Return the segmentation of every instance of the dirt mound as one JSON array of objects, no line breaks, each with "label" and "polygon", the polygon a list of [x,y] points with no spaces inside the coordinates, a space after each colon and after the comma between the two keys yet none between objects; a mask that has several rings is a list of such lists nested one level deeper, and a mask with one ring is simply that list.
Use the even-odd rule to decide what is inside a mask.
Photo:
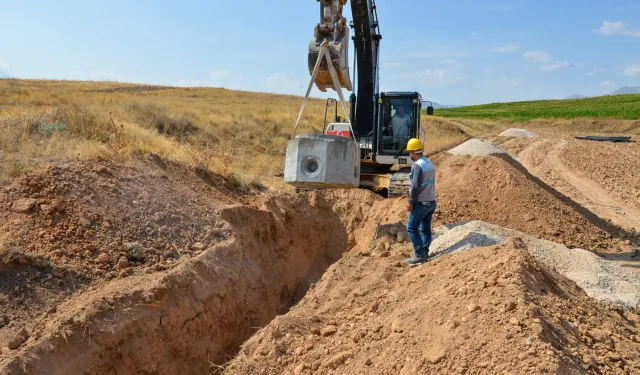
[{"label": "dirt mound", "polygon": [[530,174],[518,162],[506,155],[499,157],[468,157],[443,154],[433,158],[437,172],[437,189],[438,209],[434,217],[439,224],[453,223],[466,220],[480,220],[517,230],[533,236],[563,243],[570,247],[578,247],[590,250],[606,249],[612,245],[611,237],[624,235],[620,229],[607,223]]},{"label": "dirt mound", "polygon": [[225,374],[418,374],[569,373],[636,373],[640,370],[638,316],[603,307],[588,297],[572,282],[539,264],[524,248],[520,239],[511,237],[505,245],[475,249],[440,258],[423,266],[410,269],[401,266],[405,253],[395,246],[387,256],[348,256],[334,264],[303,300],[286,315],[278,317],[244,344],[239,354],[225,370]]},{"label": "dirt mound", "polygon": [[510,128],[509,128],[498,135],[504,137],[523,138],[537,138],[536,134],[526,129]]},{"label": "dirt mound", "polygon": [[368,242],[379,219],[393,220],[397,211],[404,217],[401,201],[385,200],[365,190],[333,191],[292,196],[276,194],[247,195],[231,180],[153,158],[124,165],[103,161],[72,164],[27,177],[1,191],[4,243],[0,274],[0,373],[14,374],[121,373],[206,373],[235,353],[240,344],[277,315],[286,312],[343,252]]},{"label": "dirt mound", "polygon": [[452,224],[435,228],[436,238],[431,247],[431,254],[436,257],[477,247],[496,245],[505,243],[509,237],[519,237],[532,255],[540,262],[553,269],[579,286],[591,297],[604,304],[615,304],[625,308],[636,310],[640,309],[640,277],[631,271],[627,270],[612,262],[605,260],[591,252],[581,249],[570,249],[560,244],[545,240],[541,240],[516,231],[479,221]]},{"label": "dirt mound", "polygon": [[489,155],[500,154],[504,154],[504,151],[493,143],[487,140],[481,139],[470,139],[460,145],[449,150],[448,152],[455,155],[485,156]]}]

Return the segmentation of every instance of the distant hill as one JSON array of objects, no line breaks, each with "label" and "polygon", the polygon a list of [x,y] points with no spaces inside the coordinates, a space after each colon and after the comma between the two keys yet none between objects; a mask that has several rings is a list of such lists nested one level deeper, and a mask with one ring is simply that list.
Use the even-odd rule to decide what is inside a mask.
[{"label": "distant hill", "polygon": [[438,116],[465,118],[498,119],[507,119],[519,121],[525,121],[542,118],[559,118],[572,119],[579,118],[608,119],[618,119],[637,120],[640,115],[640,94],[632,94],[628,95],[610,95],[572,100],[545,100],[504,103],[496,103],[456,108],[444,108],[437,111]]},{"label": "distant hill", "polygon": [[434,109],[451,108],[456,108],[461,106],[459,105],[444,105],[434,102],[432,102]]},{"label": "distant hill", "polygon": [[579,99],[586,98],[586,96],[578,94],[575,94],[568,96],[563,99]]},{"label": "distant hill", "polygon": [[633,94],[640,93],[640,86],[624,86],[608,95],[612,96],[616,95]]}]

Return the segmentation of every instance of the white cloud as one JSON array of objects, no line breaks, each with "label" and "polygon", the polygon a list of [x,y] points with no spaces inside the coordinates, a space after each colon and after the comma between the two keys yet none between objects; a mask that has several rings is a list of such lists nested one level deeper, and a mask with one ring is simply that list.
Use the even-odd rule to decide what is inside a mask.
[{"label": "white cloud", "polygon": [[626,76],[640,76],[640,65],[632,65],[628,67],[627,67],[624,72]]},{"label": "white cloud", "polygon": [[496,47],[491,49],[491,52],[498,53],[510,53],[517,52],[522,47],[519,45],[504,45],[506,46],[502,46]]},{"label": "white cloud", "polygon": [[599,86],[603,87],[608,86],[612,84],[613,83],[609,81],[605,81],[599,84],[601,85]]},{"label": "white cloud", "polygon": [[548,52],[540,51],[530,51],[523,54],[523,58],[527,60],[530,60],[537,63],[547,63],[552,61],[552,57],[551,56]]},{"label": "white cloud", "polygon": [[621,35],[635,37],[640,37],[640,27],[636,26],[632,26],[623,22],[617,21],[619,22],[604,21],[602,26],[599,29],[593,30],[594,33],[605,36],[610,36]]},{"label": "white cloud", "polygon": [[486,68],[484,71],[484,73],[491,73],[492,71],[492,69],[490,68]]},{"label": "white cloud", "polygon": [[264,85],[266,91],[271,93],[294,94],[304,94],[305,87],[303,83],[294,79],[287,75],[279,73],[275,73],[268,78]]},{"label": "white cloud", "polygon": [[566,68],[570,66],[570,63],[566,61],[557,61],[553,64],[547,65],[541,67],[541,71],[553,71],[562,69]]}]

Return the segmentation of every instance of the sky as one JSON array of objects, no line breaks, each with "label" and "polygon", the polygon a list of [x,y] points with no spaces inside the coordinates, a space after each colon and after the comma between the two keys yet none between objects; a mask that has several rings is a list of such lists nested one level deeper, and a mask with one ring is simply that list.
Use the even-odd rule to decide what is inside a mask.
[{"label": "sky", "polygon": [[[307,66],[307,48],[319,19],[319,6],[316,0],[252,0],[166,1],[128,0],[58,1],[0,0],[0,76],[42,79],[100,80],[184,86],[226,87],[231,89],[304,95],[310,78]],[[406,0],[377,0],[382,35],[381,48],[380,88],[385,91],[419,91],[424,99],[451,105],[464,105],[496,102],[562,98],[573,94],[606,95],[624,85],[640,85],[640,0],[585,1],[581,0],[530,1],[464,0],[445,2]],[[344,16],[351,21],[351,13],[348,5]],[[313,96],[326,97],[316,89]]]}]

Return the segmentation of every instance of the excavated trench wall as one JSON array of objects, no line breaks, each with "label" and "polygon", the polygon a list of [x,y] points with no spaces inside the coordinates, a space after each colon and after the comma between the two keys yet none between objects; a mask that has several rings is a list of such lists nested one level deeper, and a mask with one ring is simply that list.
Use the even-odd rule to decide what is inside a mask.
[{"label": "excavated trench wall", "polygon": [[343,252],[355,246],[358,229],[373,227],[376,217],[367,212],[378,199],[368,192],[357,192],[358,196],[334,199],[321,194],[301,195],[294,198],[274,198],[261,210],[240,206],[225,209],[221,215],[235,230],[236,238],[207,251],[193,260],[188,260],[164,276],[150,275],[120,279],[92,292],[84,293],[59,307],[55,319],[48,322],[47,333],[8,362],[0,365],[0,374],[206,374],[228,360],[242,343],[276,316],[287,311],[292,300],[301,298],[311,282],[317,280],[328,266],[339,259]]}]

